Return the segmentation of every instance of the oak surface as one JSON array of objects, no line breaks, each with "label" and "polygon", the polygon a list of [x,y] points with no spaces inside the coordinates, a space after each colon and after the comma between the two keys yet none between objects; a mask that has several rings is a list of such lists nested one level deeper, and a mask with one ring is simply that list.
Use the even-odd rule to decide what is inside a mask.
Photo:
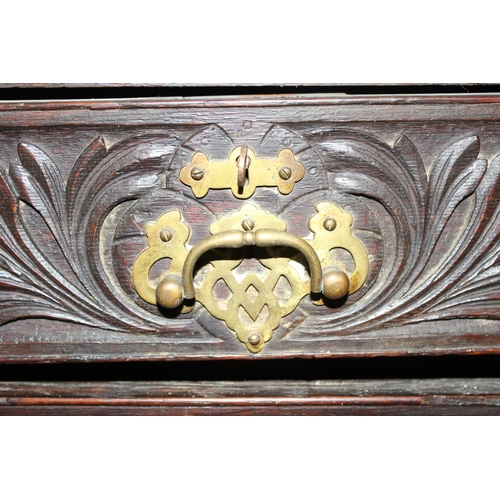
[{"label": "oak surface", "polygon": [[134,382],[82,383],[0,383],[0,415],[278,415],[500,415],[500,379],[435,379],[431,380],[301,381],[268,381],[236,382],[224,381],[202,382]]},{"label": "oak surface", "polygon": [[332,201],[355,215],[355,232],[371,254],[370,274],[365,286],[346,301],[318,309],[305,298],[295,312],[284,319],[258,357],[274,358],[470,353],[499,353],[499,242],[500,96],[496,94],[462,95],[336,96],[328,95],[232,97],[25,102],[0,102],[0,227],[0,358],[1,362],[203,359],[245,359],[253,357],[220,320],[213,319],[199,303],[190,315],[169,315],[141,301],[130,282],[131,266],[146,244],[145,226],[170,208],[181,208],[193,231],[193,244],[207,236],[207,227],[217,216],[236,210],[242,203],[225,190],[210,192],[200,201],[179,180],[179,171],[197,150],[215,159],[224,159],[235,146],[247,145],[261,155],[274,157],[281,148],[289,147],[306,167],[306,175],[289,196],[283,196],[271,188],[259,188],[249,202],[281,216],[294,234],[308,238],[307,223],[319,201]]}]

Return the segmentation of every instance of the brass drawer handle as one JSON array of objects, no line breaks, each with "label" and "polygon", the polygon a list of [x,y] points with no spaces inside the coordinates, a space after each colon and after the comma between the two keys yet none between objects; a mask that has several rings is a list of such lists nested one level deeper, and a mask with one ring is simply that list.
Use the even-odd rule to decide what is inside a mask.
[{"label": "brass drawer handle", "polygon": [[[368,277],[369,259],[363,243],[351,233],[353,216],[328,201],[316,205],[316,214],[309,219],[309,228],[315,237],[308,241],[286,231],[288,225],[283,220],[250,204],[243,205],[239,210],[219,217],[210,227],[211,235],[189,249],[190,229],[179,211],[166,212],[155,222],[147,223],[148,247],[136,259],[132,272],[135,289],[142,300],[168,309],[178,309],[179,314],[193,310],[195,299],[202,304],[213,317],[223,321],[252,352],[259,352],[279,325],[282,318],[292,313],[305,295],[309,294],[313,303],[317,305],[328,303],[327,299],[340,299],[359,290]],[[237,279],[233,272],[245,258],[235,258],[211,259],[196,290],[193,282],[195,265],[206,252],[219,249],[239,249],[247,246],[265,248],[265,253],[256,259],[270,271],[264,277],[251,271]],[[154,264],[164,258],[171,259],[170,267],[163,272],[156,288],[149,278],[149,272]],[[309,272],[309,280],[290,264],[297,254],[290,255],[285,248],[293,248],[305,258]],[[348,274],[346,267],[331,255],[330,250],[338,248],[344,249],[351,255],[355,269]],[[223,281],[230,294],[227,300],[217,296],[216,284]],[[287,298],[275,290],[281,277],[289,284]],[[270,247],[277,247],[276,253],[270,251]],[[248,295],[250,289],[253,296]]]},{"label": "brass drawer handle", "polygon": [[[166,308],[175,308],[179,306],[183,299],[190,300],[195,298],[195,289],[193,283],[193,275],[195,264],[204,253],[211,250],[222,248],[231,248],[236,249],[245,246],[254,246],[261,247],[282,246],[294,248],[303,254],[308,263],[311,277],[310,284],[310,290],[311,294],[323,292],[323,281],[321,263],[314,249],[304,240],[292,234],[270,229],[260,229],[253,231],[232,230],[210,236],[193,247],[188,254],[184,263],[182,274],[182,280],[174,276],[168,276],[161,281],[156,290],[157,303]],[[330,298],[341,298],[333,295],[327,291],[326,296]],[[347,293],[348,286],[343,294]]]}]

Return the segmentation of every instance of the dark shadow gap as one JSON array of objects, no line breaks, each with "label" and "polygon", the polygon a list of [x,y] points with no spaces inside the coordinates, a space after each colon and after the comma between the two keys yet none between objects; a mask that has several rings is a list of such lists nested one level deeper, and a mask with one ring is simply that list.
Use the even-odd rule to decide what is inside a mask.
[{"label": "dark shadow gap", "polygon": [[0,100],[69,100],[102,99],[154,98],[169,97],[198,97],[246,95],[294,95],[323,94],[328,93],[353,95],[422,94],[453,94],[476,93],[491,93],[500,92],[500,84],[422,84],[354,85],[333,84],[329,85],[300,84],[294,85],[244,85],[234,84],[220,85],[188,84],[184,85],[176,84],[153,85],[105,84],[70,84],[64,87],[60,84],[48,84],[0,84]]},{"label": "dark shadow gap", "polygon": [[421,379],[444,378],[487,378],[500,377],[500,356],[489,355],[475,356],[450,356],[435,357],[397,357],[317,359],[265,360],[235,360],[148,362],[106,363],[75,363],[28,365],[0,365],[0,381],[111,381],[115,380],[134,381],[203,381],[232,380],[236,381],[251,380],[320,380],[379,379]]}]

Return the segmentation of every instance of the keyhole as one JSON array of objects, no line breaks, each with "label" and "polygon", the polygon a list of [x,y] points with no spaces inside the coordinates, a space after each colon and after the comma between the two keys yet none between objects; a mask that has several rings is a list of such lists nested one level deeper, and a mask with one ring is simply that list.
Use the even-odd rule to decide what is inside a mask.
[{"label": "keyhole", "polygon": [[242,195],[244,187],[248,185],[249,181],[249,167],[251,162],[250,158],[247,154],[247,146],[242,146],[241,148],[240,155],[236,159],[236,164],[238,171],[238,193]]}]

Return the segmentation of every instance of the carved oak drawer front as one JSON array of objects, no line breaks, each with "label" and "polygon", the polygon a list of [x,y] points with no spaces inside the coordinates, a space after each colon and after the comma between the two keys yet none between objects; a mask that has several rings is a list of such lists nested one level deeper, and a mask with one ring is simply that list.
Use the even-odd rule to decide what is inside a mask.
[{"label": "carved oak drawer front", "polygon": [[265,98],[201,100],[141,100],[74,102],[0,103],[0,360],[93,360],[276,357],[473,352],[500,352],[500,216],[500,96],[462,96]]}]

